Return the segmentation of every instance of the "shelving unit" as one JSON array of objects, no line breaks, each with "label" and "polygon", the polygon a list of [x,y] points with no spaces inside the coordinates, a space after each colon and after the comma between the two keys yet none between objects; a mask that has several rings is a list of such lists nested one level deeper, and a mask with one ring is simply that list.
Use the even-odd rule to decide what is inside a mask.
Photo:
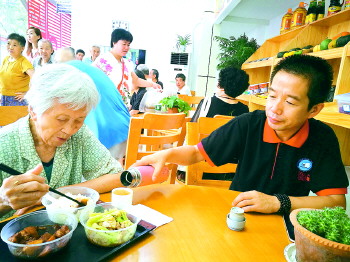
[{"label": "shelving unit", "polygon": [[[293,48],[301,48],[308,45],[316,45],[321,43],[324,39],[333,37],[343,31],[350,31],[350,10],[345,10],[336,14],[288,32],[284,34],[266,40],[260,48],[242,65],[242,69],[246,71],[250,78],[250,84],[257,84],[265,82],[269,82],[273,68],[281,59],[276,57],[278,52],[287,51]],[[331,64],[334,73],[333,78],[333,83],[336,87],[334,95],[342,94],[350,92],[350,42],[346,46],[307,54],[309,55],[318,56],[325,59]],[[350,165],[350,115],[343,114],[338,112],[337,103],[326,103],[325,108],[315,118],[331,126],[337,135],[340,145],[343,161],[345,165]],[[248,102],[250,111],[258,109],[264,109],[266,104],[266,99],[260,98],[254,95],[246,95],[238,97],[240,100]],[[250,62],[263,58],[268,58],[270,59],[256,62]]]}]

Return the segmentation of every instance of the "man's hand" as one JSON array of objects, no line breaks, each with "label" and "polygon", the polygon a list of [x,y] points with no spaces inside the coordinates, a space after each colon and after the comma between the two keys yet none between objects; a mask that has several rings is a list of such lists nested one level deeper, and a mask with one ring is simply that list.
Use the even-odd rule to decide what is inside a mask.
[{"label": "man's hand", "polygon": [[153,181],[156,181],[157,177],[159,176],[160,172],[164,166],[166,162],[166,158],[167,154],[166,151],[168,150],[162,150],[164,151],[159,151],[151,155],[145,156],[139,160],[136,161],[131,167],[150,165],[152,165],[155,169],[152,178]]},{"label": "man's hand", "polygon": [[160,91],[162,91],[162,87],[158,84],[153,82],[152,85],[152,87],[158,91],[162,92]]},{"label": "man's hand", "polygon": [[280,207],[280,203],[277,197],[269,195],[256,191],[249,191],[241,193],[234,199],[234,201],[232,202],[232,206],[243,208],[244,212],[251,212],[270,213],[274,213],[278,211]]}]

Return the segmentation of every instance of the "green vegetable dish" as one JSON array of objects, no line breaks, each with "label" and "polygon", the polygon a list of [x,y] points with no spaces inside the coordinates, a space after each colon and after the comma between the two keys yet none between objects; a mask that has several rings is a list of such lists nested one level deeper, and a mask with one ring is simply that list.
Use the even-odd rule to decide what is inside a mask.
[{"label": "green vegetable dish", "polygon": [[115,246],[119,245],[129,240],[134,236],[138,222],[136,217],[129,215],[123,210],[114,209],[104,210],[104,213],[90,213],[86,221],[81,221],[85,229],[86,234],[89,241],[96,245],[108,247]]},{"label": "green vegetable dish", "polygon": [[124,210],[112,209],[113,210],[106,211],[103,213],[92,213],[88,216],[90,217],[87,222],[86,225],[89,227],[100,230],[117,230],[131,226],[133,223],[128,219],[127,214]]},{"label": "green vegetable dish", "polygon": [[350,219],[343,208],[339,207],[333,208],[325,208],[321,210],[305,210],[298,212],[297,219],[301,226],[318,235],[329,240],[343,244],[350,245]]}]

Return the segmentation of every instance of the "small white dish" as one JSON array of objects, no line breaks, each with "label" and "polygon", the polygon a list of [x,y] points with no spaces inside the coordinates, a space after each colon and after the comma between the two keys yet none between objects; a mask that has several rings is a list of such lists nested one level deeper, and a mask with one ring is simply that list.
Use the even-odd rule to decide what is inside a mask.
[{"label": "small white dish", "polygon": [[287,261],[290,262],[297,262],[296,257],[296,250],[295,243],[290,243],[292,244],[287,245],[284,250],[284,255]]},{"label": "small white dish", "polygon": [[230,212],[227,216],[227,217],[226,221],[228,226],[231,230],[238,231],[242,231],[244,228],[246,220],[245,217],[243,221],[239,221],[231,219],[230,216]]}]

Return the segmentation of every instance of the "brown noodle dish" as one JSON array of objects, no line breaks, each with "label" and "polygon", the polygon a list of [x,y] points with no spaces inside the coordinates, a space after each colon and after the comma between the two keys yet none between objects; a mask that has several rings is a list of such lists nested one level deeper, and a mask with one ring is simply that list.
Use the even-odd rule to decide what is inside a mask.
[{"label": "brown noodle dish", "polygon": [[21,255],[43,257],[49,254],[52,250],[52,246],[48,245],[44,247],[42,246],[29,246],[35,244],[41,244],[47,242],[49,242],[62,237],[70,232],[69,226],[65,225],[53,224],[55,225],[35,226],[31,226],[27,227],[11,236],[8,240],[15,243],[28,245],[22,249]]}]

